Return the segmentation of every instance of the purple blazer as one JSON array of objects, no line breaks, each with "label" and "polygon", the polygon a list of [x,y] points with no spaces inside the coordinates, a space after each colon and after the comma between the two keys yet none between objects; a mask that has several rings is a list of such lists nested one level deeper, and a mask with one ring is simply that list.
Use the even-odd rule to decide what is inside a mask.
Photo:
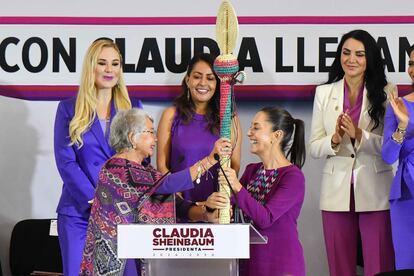
[{"label": "purple blazer", "polygon": [[414,141],[413,137],[414,131],[414,123],[411,117],[414,111],[414,104],[408,101],[404,98],[402,98],[410,116],[407,128],[405,138],[402,144],[399,144],[392,139],[392,134],[397,128],[399,122],[390,104],[387,107],[384,122],[384,138],[382,148],[382,158],[384,162],[391,165],[398,160],[398,167],[391,186],[389,200],[405,200],[413,198],[411,194],[414,189]]},{"label": "purple blazer", "polygon": [[250,259],[241,261],[241,271],[240,275],[270,276],[284,276],[288,275],[301,276],[305,276],[305,264],[302,246],[300,242],[297,227],[297,222],[304,199],[305,189],[305,179],[301,170],[297,167],[293,165],[283,167],[278,169],[278,174],[271,189],[265,198],[267,202],[263,205],[256,200],[245,187],[256,178],[258,171],[263,163],[255,163],[247,165],[243,175],[240,180],[243,187],[237,195],[239,206],[247,216],[251,219],[254,226],[259,230],[261,234],[268,237],[268,243],[264,245],[250,244]]},{"label": "purple blazer", "polygon": [[[69,124],[74,115],[76,96],[60,102],[57,109],[54,130],[54,151],[56,163],[59,173],[63,181],[63,185],[62,192],[57,209],[57,213],[65,215],[87,218],[89,217],[91,206],[88,201],[93,199],[96,185],[100,169],[107,160],[115,154],[114,150],[110,147],[109,143],[105,138],[97,116],[92,124],[90,129],[83,134],[84,145],[80,148],[75,145],[69,146],[70,141],[69,134]],[[131,99],[132,106],[142,108],[141,100]],[[111,113],[110,120],[112,120],[116,113],[114,102],[112,100],[111,105]]]}]

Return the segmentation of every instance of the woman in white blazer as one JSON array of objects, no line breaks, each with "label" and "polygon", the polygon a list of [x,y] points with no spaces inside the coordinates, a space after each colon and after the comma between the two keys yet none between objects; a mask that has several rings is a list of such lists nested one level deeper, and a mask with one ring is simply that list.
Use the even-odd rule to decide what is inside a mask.
[{"label": "woman in white blazer", "polygon": [[314,101],[310,143],[310,154],[315,158],[325,158],[326,162],[323,169],[320,204],[330,275],[356,276],[357,240],[359,230],[361,235],[364,260],[364,271],[366,276],[370,276],[383,271],[394,270],[394,257],[391,236],[388,195],[393,176],[392,167],[383,162],[381,156],[383,121],[388,93],[397,89],[388,83],[385,76],[383,59],[374,39],[367,31],[355,30],[343,35],[339,44],[334,61],[330,70],[328,83],[317,87]]}]

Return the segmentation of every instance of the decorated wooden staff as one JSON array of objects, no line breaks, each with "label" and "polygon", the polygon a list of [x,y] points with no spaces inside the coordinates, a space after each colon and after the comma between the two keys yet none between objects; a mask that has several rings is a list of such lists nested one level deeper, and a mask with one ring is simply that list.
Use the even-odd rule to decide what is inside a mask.
[{"label": "decorated wooden staff", "polygon": [[[221,80],[220,89],[220,136],[231,139],[231,131],[233,107],[233,86],[237,79],[239,67],[237,59],[232,53],[235,47],[238,34],[238,21],[234,10],[229,1],[224,0],[219,9],[216,21],[216,40],[221,52],[220,56],[217,57],[214,63],[214,70],[220,79]],[[222,224],[230,223],[230,204],[227,209],[221,209],[219,213],[219,223]],[[224,181],[219,183],[219,191],[224,192],[230,197],[230,188],[227,183]],[[230,166],[230,156],[226,156],[220,161],[223,166]],[[244,79],[244,75],[239,75]]]}]

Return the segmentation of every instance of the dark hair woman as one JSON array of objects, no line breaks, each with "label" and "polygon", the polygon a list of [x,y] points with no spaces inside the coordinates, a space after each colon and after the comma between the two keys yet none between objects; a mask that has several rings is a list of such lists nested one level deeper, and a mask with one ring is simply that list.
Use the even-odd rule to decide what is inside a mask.
[{"label": "dark hair woman", "polygon": [[[219,100],[220,96],[219,89],[219,80],[213,69],[214,58],[211,54],[201,53],[194,56],[189,63],[187,72],[182,82],[182,93],[175,101],[174,106],[168,107],[163,113],[158,127],[157,164],[159,170],[164,173],[170,170],[173,172],[183,169],[211,151],[215,141],[219,138],[219,128],[220,124],[219,111]],[[196,182],[202,182],[193,189],[185,191],[182,194],[185,199],[200,203],[202,206],[209,195],[215,191],[217,183],[217,168],[214,167],[203,177]],[[238,116],[234,115],[233,120],[231,166],[238,172],[240,165],[240,160],[241,142],[239,120]]]},{"label": "dark hair woman", "polygon": [[[304,165],[305,157],[304,124],[302,120],[294,119],[286,110],[275,107],[264,108],[255,115],[247,134],[250,141],[250,151],[259,157],[261,162],[247,165],[242,178],[238,180],[235,170],[228,168],[223,168],[236,195],[239,207],[244,213],[246,219],[252,222],[262,235],[267,236],[269,242],[265,245],[250,245],[250,259],[241,263],[241,275],[270,276],[294,275],[305,276],[305,266],[302,246],[298,238],[297,221],[304,200],[305,184],[304,176],[300,168]],[[213,193],[212,198],[220,208],[225,208],[226,198],[220,193]],[[221,173],[218,181],[226,181]]]},{"label": "dark hair woman", "polygon": [[338,46],[335,58],[330,71],[328,83],[317,87],[314,102],[310,141],[310,153],[313,157],[327,159],[323,171],[320,204],[330,275],[356,275],[357,233],[361,233],[364,260],[364,275],[373,275],[385,270],[392,270],[394,263],[391,235],[388,198],[390,185],[393,176],[392,167],[384,163],[380,158],[383,126],[387,95],[397,88],[387,83],[384,71],[384,61],[373,37],[365,30],[353,30],[343,35]]}]

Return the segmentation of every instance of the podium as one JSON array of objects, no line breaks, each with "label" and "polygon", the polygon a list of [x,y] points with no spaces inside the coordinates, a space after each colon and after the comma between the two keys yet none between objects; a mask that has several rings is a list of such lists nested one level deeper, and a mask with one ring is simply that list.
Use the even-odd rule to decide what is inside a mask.
[{"label": "podium", "polygon": [[182,224],[160,225],[134,224],[132,225],[118,225],[118,257],[141,259],[142,275],[149,276],[155,275],[159,276],[170,275],[191,276],[195,275],[200,276],[220,276],[225,275],[234,276],[238,275],[238,259],[248,259],[250,256],[249,252],[250,244],[267,244],[267,237],[262,236],[251,224]]}]

